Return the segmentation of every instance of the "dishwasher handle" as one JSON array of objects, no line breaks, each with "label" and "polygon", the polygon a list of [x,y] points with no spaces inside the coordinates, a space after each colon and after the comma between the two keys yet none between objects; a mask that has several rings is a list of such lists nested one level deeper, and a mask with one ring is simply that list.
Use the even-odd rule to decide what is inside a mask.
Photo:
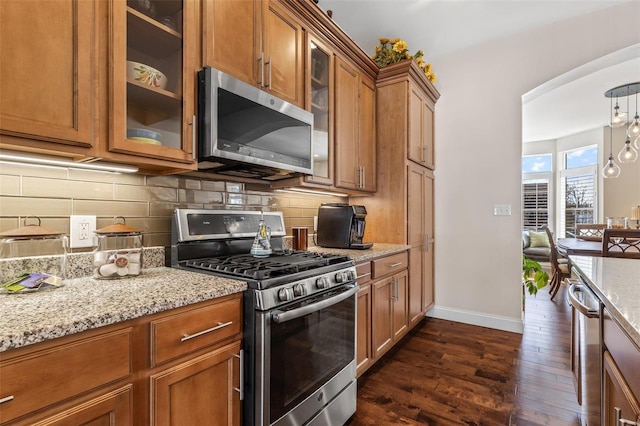
[{"label": "dishwasher handle", "polygon": [[580,284],[572,283],[568,290],[568,294],[569,300],[571,305],[582,314],[588,318],[599,318],[600,316],[599,311],[588,307],[581,302],[578,298],[576,294],[581,292],[585,293],[584,286]]}]

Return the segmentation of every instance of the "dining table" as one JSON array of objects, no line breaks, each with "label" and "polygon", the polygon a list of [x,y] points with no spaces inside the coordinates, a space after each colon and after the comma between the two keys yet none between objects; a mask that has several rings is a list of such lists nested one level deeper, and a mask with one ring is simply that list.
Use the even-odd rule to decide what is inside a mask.
[{"label": "dining table", "polygon": [[586,240],[578,238],[558,238],[556,244],[558,252],[565,256],[571,255],[590,256],[602,257],[602,248],[603,244],[602,241]]}]

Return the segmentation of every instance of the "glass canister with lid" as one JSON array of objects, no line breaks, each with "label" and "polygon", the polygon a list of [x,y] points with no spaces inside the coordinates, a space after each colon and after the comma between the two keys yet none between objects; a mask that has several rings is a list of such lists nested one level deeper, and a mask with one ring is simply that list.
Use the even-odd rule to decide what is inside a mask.
[{"label": "glass canister with lid", "polygon": [[606,218],[607,228],[620,229],[624,229],[628,228],[628,218],[626,217],[608,217]]},{"label": "glass canister with lid", "polygon": [[41,226],[40,217],[28,216],[24,219],[24,226],[0,233],[0,278],[2,289],[9,292],[28,292],[61,286],[66,278],[67,247],[68,241],[67,237],[61,232]]},{"label": "glass canister with lid", "polygon": [[124,217],[118,216],[113,219],[113,224],[97,230],[95,232],[97,236],[97,247],[94,253],[94,270],[93,277],[99,279],[115,279],[136,276],[141,273],[143,262],[143,241],[142,230],[126,225],[126,221]]}]

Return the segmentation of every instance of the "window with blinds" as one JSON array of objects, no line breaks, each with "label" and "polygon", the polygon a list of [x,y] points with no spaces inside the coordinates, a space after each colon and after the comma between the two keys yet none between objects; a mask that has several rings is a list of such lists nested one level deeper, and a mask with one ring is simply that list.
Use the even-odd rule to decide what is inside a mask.
[{"label": "window with blinds", "polygon": [[524,180],[522,190],[523,198],[522,202],[523,218],[523,230],[534,230],[539,229],[544,225],[548,225],[549,215],[549,179],[536,179],[534,180]]},{"label": "window with blinds", "polygon": [[595,216],[596,196],[596,180],[597,172],[594,165],[576,173],[567,172],[562,174],[561,181],[561,204],[562,202],[561,226],[564,236],[569,237],[576,237],[576,225],[584,223],[594,223]]}]

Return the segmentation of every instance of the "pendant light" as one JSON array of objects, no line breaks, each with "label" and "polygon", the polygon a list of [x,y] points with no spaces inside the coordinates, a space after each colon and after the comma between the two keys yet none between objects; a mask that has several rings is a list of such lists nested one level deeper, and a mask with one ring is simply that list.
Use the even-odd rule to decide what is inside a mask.
[{"label": "pendant light", "polygon": [[[622,163],[628,163],[635,162],[638,157],[638,153],[631,144],[629,133],[629,129],[633,128],[633,124],[630,124],[627,130],[627,136],[623,147],[618,155],[618,160]],[[627,96],[627,111],[629,111],[629,96]]]},{"label": "pendant light", "polygon": [[640,117],[638,111],[638,91],[635,95],[636,108],[636,112],[633,121],[627,130],[627,135],[629,139],[634,139],[634,145],[637,150],[640,150]]},{"label": "pendant light", "polygon": [[[617,157],[620,163],[626,163],[635,162],[638,158],[638,149],[640,149],[640,118],[638,114],[637,95],[640,91],[640,82],[634,82],[615,87],[605,92],[605,97],[610,98],[611,116],[609,123],[610,131],[610,150],[608,160],[601,171],[604,178],[617,178],[621,172],[619,165],[615,163],[613,155],[613,128],[618,127],[627,126],[626,133],[626,139],[622,148]],[[625,119],[629,111],[629,97],[636,94],[636,112],[633,120],[627,123]],[[627,113],[621,112],[618,102],[619,97],[627,97]],[[616,97],[616,103],[613,108],[613,98]],[[634,138],[634,145],[630,142]]]},{"label": "pendant light", "polygon": [[635,162],[638,157],[638,153],[636,149],[631,145],[631,141],[628,135],[623,147],[618,155],[618,160],[622,163],[628,163]]},{"label": "pendant light", "polygon": [[626,123],[626,114],[624,113],[620,113],[619,111],[618,98],[616,95],[616,104],[614,108],[613,107],[613,112],[610,121],[610,126],[613,127],[621,127],[625,125]]},{"label": "pendant light", "polygon": [[612,141],[613,137],[612,130],[613,126],[610,126],[610,153],[607,162],[602,170],[602,174],[605,179],[611,178],[615,178],[619,177],[620,173],[620,168],[614,161],[612,153]]}]

